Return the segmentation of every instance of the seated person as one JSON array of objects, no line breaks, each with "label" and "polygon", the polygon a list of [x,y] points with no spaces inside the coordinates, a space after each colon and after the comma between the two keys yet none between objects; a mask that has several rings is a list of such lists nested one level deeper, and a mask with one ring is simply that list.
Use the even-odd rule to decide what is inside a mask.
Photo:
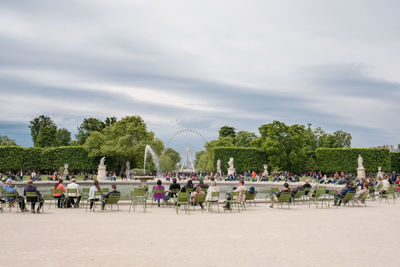
[{"label": "seated person", "polygon": [[[204,195],[205,193],[203,192],[201,187],[197,187],[195,191],[191,194],[191,203],[192,205],[196,205],[195,201],[195,197],[198,195]],[[199,203],[200,207],[203,208],[203,203]]]},{"label": "seated person", "polygon": [[249,189],[248,193],[251,194],[255,194],[256,192],[254,186],[251,186]]},{"label": "seated person", "polygon": [[310,188],[310,189],[308,192],[306,189],[305,195],[309,195],[308,194],[311,190],[312,186],[310,184],[309,180],[307,179],[306,178],[305,182],[302,187],[305,188],[303,189]]},{"label": "seated person", "polygon": [[61,189],[63,193],[55,193],[53,194],[53,198],[57,199],[57,207],[59,208],[63,208],[64,200],[64,193],[66,192],[65,187],[63,183],[63,179],[59,178],[57,183],[53,186],[53,189]]},{"label": "seated person", "polygon": [[342,202],[342,200],[348,192],[355,192],[356,190],[356,188],[354,186],[354,182],[351,182],[347,184],[345,188],[344,188],[340,191],[337,192],[334,197],[334,206],[340,206]]},{"label": "seated person", "polygon": [[[246,187],[244,186],[244,182],[243,180],[239,180],[239,185],[236,189],[236,187],[233,188],[233,192],[239,192],[239,194],[238,199],[234,199],[236,200],[245,201],[246,193],[245,195]],[[230,206],[231,194],[228,193],[227,196],[227,202],[225,206],[222,208],[226,209],[230,209]]]},{"label": "seated person", "polygon": [[157,189],[162,190],[162,193],[155,193],[154,192],[153,197],[157,202],[158,207],[160,207],[161,203],[160,203],[162,198],[163,200],[164,198],[164,186],[162,184],[161,180],[158,180],[157,183],[158,184],[154,186],[153,189]]},{"label": "seated person", "polygon": [[206,201],[210,201],[217,202],[218,200],[218,198],[216,197],[213,198],[212,195],[213,192],[220,192],[220,190],[217,186],[216,180],[215,182],[214,180],[211,184],[211,185],[208,189],[206,199]]},{"label": "seated person", "polygon": [[95,201],[99,201],[100,200],[100,196],[99,195],[95,195],[95,192],[101,192],[101,189],[98,180],[94,180],[93,184],[90,188],[89,191],[89,195],[88,199],[90,203],[90,209],[91,211],[95,203]]},{"label": "seated person", "polygon": [[[368,192],[369,190],[367,181],[366,183],[365,181],[362,185],[362,189],[358,191],[357,192],[353,198],[353,200],[358,201],[359,197],[365,192]],[[365,204],[365,199],[364,199],[360,201],[362,202],[361,203]]]},{"label": "seated person", "polygon": [[13,181],[11,179],[7,179],[6,184],[3,188],[4,192],[9,193],[16,193],[17,191],[17,197],[11,197],[7,196],[6,199],[6,201],[10,202],[10,205],[12,205],[11,203],[18,201],[19,203],[20,210],[23,212],[29,212],[29,210],[27,210],[25,206],[25,202],[23,197],[18,195],[17,189],[15,185],[13,185]]},{"label": "seated person", "polygon": [[277,202],[279,197],[280,197],[283,192],[291,192],[291,188],[290,190],[289,185],[288,183],[284,183],[283,188],[277,193],[275,193],[272,195],[270,208],[273,208],[274,203]]},{"label": "seated person", "polygon": [[178,192],[179,192],[181,188],[180,184],[177,183],[177,179],[175,178],[172,179],[172,184],[170,185],[168,190],[164,191],[167,193],[164,199],[166,200],[164,201],[168,201],[171,197],[176,197],[176,193],[172,193],[172,190],[178,190]]},{"label": "seated person", "polygon": [[27,197],[27,202],[31,202],[31,212],[34,213],[35,213],[35,206],[37,201],[39,200],[39,205],[37,208],[36,213],[40,213],[40,210],[44,203],[43,197],[42,196],[39,190],[33,185],[33,181],[32,180],[28,180],[27,185],[28,186],[24,188],[24,195],[26,195],[26,192],[36,192],[39,198],[38,200],[36,197]]},{"label": "seated person", "polygon": [[102,209],[104,209],[106,203],[108,198],[109,198],[110,195],[115,194],[120,194],[120,192],[115,189],[117,188],[116,184],[112,184],[112,191],[108,192],[110,193],[104,194],[103,193],[103,198]]},{"label": "seated person", "polygon": [[[75,208],[78,207],[81,199],[80,188],[78,184],[76,183],[76,179],[74,178],[72,178],[70,183],[68,184],[67,189],[76,189],[78,193],[67,193],[68,199],[70,202],[71,203],[67,203],[67,206],[73,205]],[[68,192],[68,190],[66,191]],[[75,201],[76,199],[76,203]]]}]

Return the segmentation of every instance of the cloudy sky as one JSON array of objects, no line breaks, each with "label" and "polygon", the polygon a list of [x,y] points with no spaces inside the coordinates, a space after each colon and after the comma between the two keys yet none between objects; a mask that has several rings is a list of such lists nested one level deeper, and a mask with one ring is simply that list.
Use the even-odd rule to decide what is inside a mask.
[{"label": "cloudy sky", "polygon": [[[400,1],[338,1],[233,1],[171,1],[103,1],[99,0],[87,1],[0,1],[0,134],[15,139],[19,145],[31,146],[28,124],[33,117],[43,114],[51,116],[59,127],[64,127],[74,133],[84,117],[96,117],[102,119],[108,116],[122,117],[133,114],[142,115],[151,130],[165,142],[178,130],[184,128],[197,128],[207,140],[216,139],[220,126],[232,125],[237,129],[257,132],[260,125],[278,120],[288,123],[311,124],[329,131],[342,130],[350,132],[353,137],[352,147],[366,147],[400,143],[400,127],[398,117],[400,109],[400,28]],[[182,152],[186,145],[197,151],[202,147],[202,138],[188,135],[172,141],[171,146]]]}]

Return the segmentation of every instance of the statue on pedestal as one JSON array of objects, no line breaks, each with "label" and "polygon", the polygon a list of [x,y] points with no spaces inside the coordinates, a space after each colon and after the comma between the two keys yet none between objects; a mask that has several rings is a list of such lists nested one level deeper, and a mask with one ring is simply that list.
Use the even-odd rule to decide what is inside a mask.
[{"label": "statue on pedestal", "polygon": [[64,169],[63,173],[64,177],[67,177],[69,174],[68,167],[69,167],[68,163],[65,163],[64,165]]},{"label": "statue on pedestal", "polygon": [[266,177],[270,176],[269,175],[268,169],[268,165],[266,163],[264,166],[264,171],[262,175]]},{"label": "statue on pedestal", "polygon": [[219,158],[217,161],[217,174],[221,177],[222,176],[221,165],[221,161]]},{"label": "statue on pedestal", "polygon": [[357,178],[360,179],[365,179],[366,177],[365,168],[363,166],[363,159],[360,154],[358,158]]},{"label": "statue on pedestal", "polygon": [[105,157],[102,157],[100,161],[100,164],[98,166],[98,172],[97,179],[100,180],[106,180],[106,172]]},{"label": "statue on pedestal", "polygon": [[235,169],[233,164],[234,160],[234,159],[232,156],[228,162],[229,167],[228,170],[228,176],[230,175],[234,175],[235,173]]},{"label": "statue on pedestal", "polygon": [[377,178],[384,178],[384,174],[381,172],[381,168],[379,165],[378,169]]}]

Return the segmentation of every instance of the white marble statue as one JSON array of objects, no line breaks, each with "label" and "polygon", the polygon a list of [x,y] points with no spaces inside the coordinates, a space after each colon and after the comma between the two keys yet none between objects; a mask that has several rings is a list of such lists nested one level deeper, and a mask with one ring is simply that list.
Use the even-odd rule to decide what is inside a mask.
[{"label": "white marble statue", "polygon": [[366,174],[365,169],[363,165],[363,159],[360,154],[358,158],[357,178],[361,179],[366,178]]},{"label": "white marble statue", "polygon": [[98,166],[98,172],[97,179],[100,180],[106,180],[106,172],[105,157],[102,157],[100,161],[100,164]]},{"label": "white marble statue", "polygon": [[384,178],[384,174],[381,172],[381,168],[379,165],[378,168],[377,178]]},{"label": "white marble statue", "polygon": [[233,175],[234,175],[236,171],[233,165],[234,159],[235,158],[231,157],[228,163],[229,166],[228,171],[228,176]]},{"label": "white marble statue", "polygon": [[233,169],[235,167],[233,165],[234,159],[232,156],[229,160],[228,165],[229,165],[229,169]]},{"label": "white marble statue", "polygon": [[69,164],[67,163],[64,164],[64,169],[63,173],[64,177],[68,176],[69,175],[69,171],[68,170]]},{"label": "white marble statue", "polygon": [[264,165],[264,169],[263,176],[264,176],[268,177],[269,175],[268,169],[268,165],[266,164]]},{"label": "white marble statue", "polygon": [[364,168],[363,165],[363,157],[362,159],[361,155],[359,155],[358,160],[358,168]]}]

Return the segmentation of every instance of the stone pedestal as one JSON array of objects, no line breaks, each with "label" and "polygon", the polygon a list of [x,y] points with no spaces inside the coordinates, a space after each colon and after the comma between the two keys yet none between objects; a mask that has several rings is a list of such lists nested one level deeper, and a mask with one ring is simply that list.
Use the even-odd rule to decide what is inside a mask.
[{"label": "stone pedestal", "polygon": [[100,167],[99,165],[98,171],[97,180],[106,180],[106,169],[105,165],[104,167]]},{"label": "stone pedestal", "polygon": [[268,177],[269,176],[269,172],[267,171],[265,171],[261,174],[265,177]]},{"label": "stone pedestal", "polygon": [[359,179],[366,178],[365,168],[361,167],[363,168],[357,168],[357,178]]},{"label": "stone pedestal", "polygon": [[233,175],[234,175],[236,171],[235,172],[235,168],[228,168],[228,173],[227,174],[228,176]]}]

